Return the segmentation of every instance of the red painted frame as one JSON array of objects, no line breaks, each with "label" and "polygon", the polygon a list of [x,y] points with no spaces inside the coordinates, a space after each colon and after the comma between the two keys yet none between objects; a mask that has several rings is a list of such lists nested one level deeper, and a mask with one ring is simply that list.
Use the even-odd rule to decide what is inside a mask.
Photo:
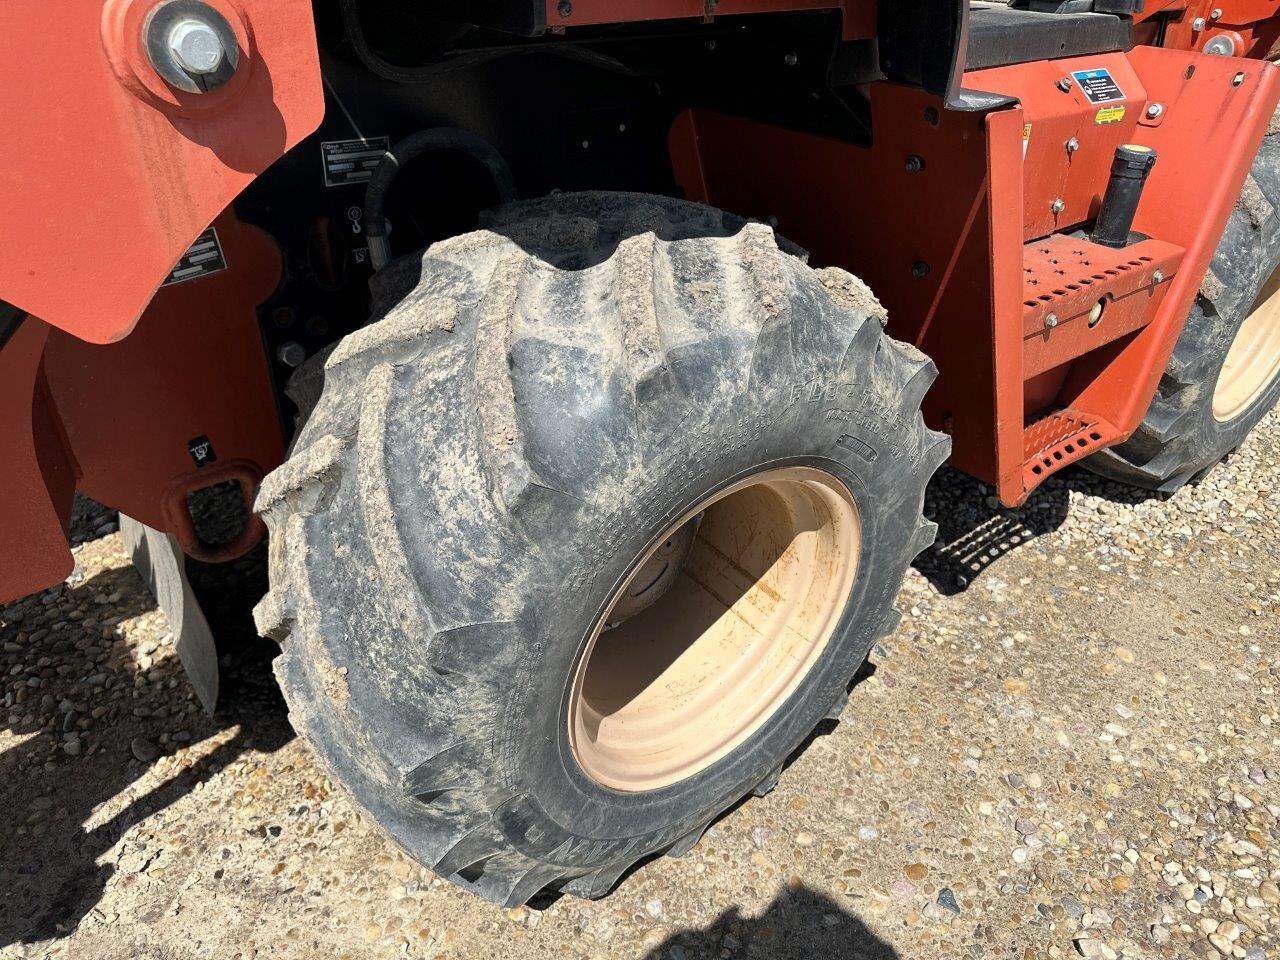
[{"label": "red painted frame", "polygon": [[[1155,387],[1280,94],[1275,66],[1192,53],[1216,32],[1230,32],[1258,56],[1280,35],[1268,0],[1228,0],[1215,20],[1205,0],[1179,11],[1153,0],[1138,27],[1148,32],[1161,12],[1171,47],[970,72],[965,85],[1014,99],[974,98],[971,110],[952,110],[923,91],[879,82],[869,90],[876,141],[870,149],[727,116],[688,111],[671,131],[672,163],[688,196],[777,221],[782,231],[811,249],[815,263],[843,264],[866,279],[890,309],[890,332],[932,354],[944,374],[925,402],[926,418],[954,436],[953,464],[992,483],[1006,504],[1018,503],[1053,471],[1135,430]],[[6,498],[0,502],[0,602],[55,582],[72,569],[64,532],[75,487],[181,538],[192,556],[202,552],[183,504],[188,490],[221,479],[236,479],[245,495],[285,452],[254,309],[279,281],[280,258],[269,238],[223,211],[218,223],[230,269],[221,274],[154,291],[190,243],[258,173],[319,124],[323,104],[308,0],[210,0],[234,25],[243,65],[232,83],[209,96],[178,95],[154,76],[139,45],[141,19],[156,0],[73,0],[47,12],[15,3],[0,9],[7,58],[0,62],[0,83],[41,91],[41,110],[9,97],[0,118],[45,149],[20,153],[0,171],[0,234],[16,254],[0,258],[0,297],[32,313],[0,353],[0,460],[6,464]],[[874,0],[550,0],[547,21],[554,27],[649,19],[824,9],[841,10],[846,38],[875,36]],[[1153,238],[1116,258],[1064,233],[1095,215],[1114,146],[1127,139],[1149,144],[1161,153],[1134,226]],[[1124,113],[1105,117],[1068,78],[1072,68],[1106,66],[1125,90]],[[213,467],[195,468],[186,444],[207,435],[221,458]],[[1082,322],[1091,296],[1107,298],[1103,327]],[[242,538],[209,559],[235,555],[262,533],[255,525]],[[59,36],[59,57],[47,56],[45,39]],[[1152,101],[1164,107],[1158,118],[1144,116]]]},{"label": "red painted frame", "polygon": [[254,178],[319,125],[324,109],[310,0],[208,0],[233,25],[240,48],[236,76],[225,86],[209,94],[186,94],[169,89],[152,69],[143,50],[142,21],[159,0],[63,0],[57,3],[0,3],[0,90],[0,129],[20,134],[25,148],[11,151],[0,168],[0,298],[52,325],[94,343],[112,343],[128,334],[169,271],[197,236]]},{"label": "red painted frame", "polygon": [[[200,544],[186,509],[186,493],[228,479],[240,482],[247,501],[264,473],[282,462],[285,450],[268,361],[263,349],[256,306],[276,288],[283,266],[273,239],[259,229],[241,223],[228,210],[214,222],[228,267],[224,271],[160,288],[130,337],[111,345],[93,345],[29,317],[0,354],[0,462],[5,463],[5,498],[0,498],[0,602],[40,589],[66,576],[72,565],[65,530],[75,488],[155,529],[174,533],[189,556],[210,561],[232,559],[253,546],[265,533],[256,518],[235,542],[214,550]],[[208,437],[218,460],[197,468],[187,444],[198,437]]]},{"label": "red painted frame", "polygon": [[[879,82],[870,88],[874,142],[869,149],[733,117],[690,111],[678,119],[670,136],[673,163],[686,196],[777,223],[780,231],[810,250],[815,264],[839,264],[865,279],[889,309],[889,331],[933,356],[942,374],[925,403],[926,420],[953,436],[952,464],[992,484],[1005,504],[1019,504],[1054,471],[1134,432],[1149,403],[1280,95],[1280,70],[1271,64],[1153,48],[1138,48],[1129,53],[1033,63],[966,74],[965,87],[1015,97],[1015,103],[976,102],[974,112],[954,111],[920,91]],[[1096,215],[1115,145],[1131,139],[1154,147],[1161,153],[1134,226],[1157,241],[1093,276],[1064,278],[1050,296],[1068,306],[1082,288],[1108,303],[1106,326],[1068,322],[1037,335],[1027,324],[1044,313],[1028,306],[1027,278],[1037,273],[1051,281],[1055,271],[1029,242],[1070,228]],[[1071,70],[1107,66],[1125,91],[1124,115],[1103,114],[1070,79]],[[1159,124],[1145,123],[1146,106],[1155,101],[1164,106]],[[787,177],[759,177],[761,169],[789,171]],[[1079,245],[1083,262],[1101,250]]]}]

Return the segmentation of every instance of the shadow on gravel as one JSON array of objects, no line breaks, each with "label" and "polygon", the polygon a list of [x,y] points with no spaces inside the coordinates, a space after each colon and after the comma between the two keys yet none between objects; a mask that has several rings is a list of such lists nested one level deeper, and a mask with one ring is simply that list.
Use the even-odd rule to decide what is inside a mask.
[{"label": "shadow on gravel", "polygon": [[[242,609],[228,621],[217,614],[237,604],[215,605],[208,611],[215,634],[225,641],[223,662],[224,709],[211,718],[196,706],[176,655],[157,652],[153,661],[115,636],[115,624],[153,609],[148,590],[130,565],[61,585],[0,609],[2,721],[21,741],[0,755],[0,912],[0,949],[16,943],[35,943],[68,934],[95,907],[112,875],[137,872],[153,859],[144,834],[130,839],[127,863],[116,863],[111,849],[130,828],[186,795],[249,752],[273,752],[294,737],[269,666],[275,647],[254,636]],[[226,742],[185,766],[171,765],[159,785],[136,786],[160,754],[203,741],[234,726],[239,728]],[[102,535],[105,523],[89,521],[80,540]],[[159,917],[129,917],[129,922],[148,923]],[[80,745],[67,751],[68,736],[78,738]],[[99,809],[114,798],[111,816]],[[242,576],[235,587],[251,590]],[[146,742],[144,748],[134,749],[135,738]]]},{"label": "shadow on gravel", "polygon": [[736,908],[722,913],[712,924],[700,929],[677,932],[647,954],[644,960],[711,960],[731,953],[736,956],[742,951],[778,960],[897,960],[900,954],[873,933],[861,920],[824,894],[802,886],[795,889],[784,889],[759,918],[743,917]]},{"label": "shadow on gravel", "polygon": [[989,486],[945,465],[933,476],[926,493],[924,514],[939,526],[937,540],[912,563],[944,596],[965,591],[990,565],[1019,546],[1058,529],[1068,517],[1071,492],[1102,497],[1115,503],[1136,504],[1161,496],[1108,481],[1074,466],[1056,475],[1037,488],[1022,506],[1010,509],[1002,506]]}]

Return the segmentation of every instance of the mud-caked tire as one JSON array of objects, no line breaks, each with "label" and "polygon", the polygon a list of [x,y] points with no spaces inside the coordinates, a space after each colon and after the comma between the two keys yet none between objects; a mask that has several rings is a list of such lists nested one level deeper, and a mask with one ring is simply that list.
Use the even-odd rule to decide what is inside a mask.
[{"label": "mud-caked tire", "polygon": [[1089,456],[1082,464],[1106,478],[1168,494],[1204,476],[1224,457],[1233,452],[1280,398],[1280,229],[1280,119],[1273,119],[1218,245],[1210,267],[1149,408],[1136,432],[1127,441]]},{"label": "mud-caked tire", "polygon": [[[628,867],[652,853],[683,851],[735,801],[771,786],[782,763],[827,715],[837,713],[870,646],[896,623],[893,600],[908,562],[934,538],[921,512],[925,483],[948,452],[949,441],[925,428],[918,407],[935,373],[929,359],[883,334],[881,308],[861,283],[842,271],[815,271],[779,248],[771,229],[702,206],[649,196],[572,193],[502,208],[484,229],[395,262],[378,276],[376,322],[344,340],[326,361],[323,390],[287,462],[263,482],[257,505],[270,526],[271,591],[255,610],[259,629],[282,643],[277,669],[293,722],[334,774],[403,848],[444,876],[496,902],[518,905],[547,887],[588,896],[605,894]],[[677,522],[713,540],[717,498],[763,478],[765,500],[791,482],[798,502],[847,502],[845,517],[856,517],[856,562],[813,661],[761,721],[692,772],[643,789],[619,789],[585,772],[574,749],[570,706],[583,659],[615,597]],[[721,564],[726,577],[756,575],[754,558]],[[769,569],[785,567],[796,550],[781,542]]]}]

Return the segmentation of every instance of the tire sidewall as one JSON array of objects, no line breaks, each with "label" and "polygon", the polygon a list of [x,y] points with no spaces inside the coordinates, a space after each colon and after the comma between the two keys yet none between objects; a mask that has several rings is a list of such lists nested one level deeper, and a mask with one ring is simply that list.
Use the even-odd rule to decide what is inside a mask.
[{"label": "tire sidewall", "polygon": [[[495,813],[497,821],[514,846],[533,857],[573,868],[588,868],[660,849],[707,822],[742,796],[801,744],[845,687],[879,635],[907,561],[903,548],[918,518],[918,495],[924,482],[913,483],[910,451],[894,449],[890,437],[911,435],[858,409],[843,409],[840,402],[852,380],[833,389],[806,384],[769,391],[771,402],[742,404],[743,412],[726,417],[709,417],[657,464],[649,466],[642,484],[627,493],[618,509],[582,517],[561,557],[570,568],[550,570],[543,599],[530,614],[538,635],[520,664],[518,683],[500,724],[498,765],[518,795]],[[568,745],[568,705],[572,677],[606,604],[653,543],[680,517],[718,491],[753,474],[785,466],[812,466],[837,478],[854,496],[863,526],[859,566],[849,602],[821,656],[777,711],[727,756],[683,781],[652,791],[629,793],[609,789],[585,777]]]},{"label": "tire sidewall", "polygon": [[1261,269],[1255,274],[1246,288],[1247,294],[1227,317],[1218,318],[1213,340],[1214,358],[1206,384],[1209,399],[1203,404],[1200,434],[1205,446],[1219,456],[1234,449],[1280,399],[1280,375],[1275,376],[1262,392],[1244,409],[1234,417],[1220,422],[1212,412],[1212,400],[1227,356],[1256,299],[1267,280],[1280,265],[1280,244],[1271,243],[1259,262]]}]

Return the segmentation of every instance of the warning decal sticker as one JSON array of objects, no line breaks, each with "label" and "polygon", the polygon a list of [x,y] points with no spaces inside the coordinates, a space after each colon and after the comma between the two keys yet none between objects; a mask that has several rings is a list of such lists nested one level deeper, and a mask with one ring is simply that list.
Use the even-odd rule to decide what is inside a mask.
[{"label": "warning decal sticker", "polygon": [[224,270],[227,266],[216,230],[211,226],[202,233],[182,257],[164,282],[163,287],[201,277]]},{"label": "warning decal sticker", "polygon": [[1118,122],[1125,116],[1126,110],[1126,106],[1122,105],[1115,105],[1100,107],[1095,116],[1095,124],[1104,124]]},{"label": "warning decal sticker", "polygon": [[1107,68],[1097,68],[1095,69],[1075,71],[1071,74],[1089,101],[1093,103],[1105,103],[1124,99],[1124,95]]},{"label": "warning decal sticker", "polygon": [[388,136],[372,138],[321,142],[325,183],[328,188],[368,182],[372,177],[373,171],[390,145]]}]

